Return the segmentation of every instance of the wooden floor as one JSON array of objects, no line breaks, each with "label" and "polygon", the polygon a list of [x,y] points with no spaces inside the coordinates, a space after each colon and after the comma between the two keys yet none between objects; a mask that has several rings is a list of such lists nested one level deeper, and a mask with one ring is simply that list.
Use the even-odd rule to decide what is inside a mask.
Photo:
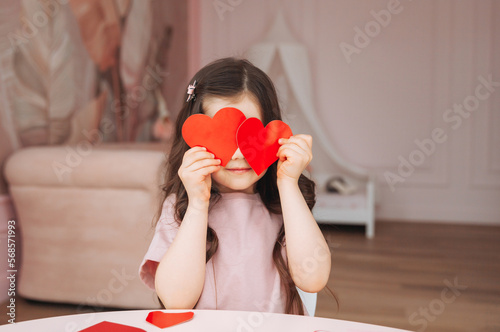
[{"label": "wooden floor", "polygon": [[372,240],[366,240],[359,228],[347,228],[323,227],[324,233],[331,246],[333,255],[332,273],[329,284],[339,296],[340,308],[338,312],[334,301],[324,292],[319,293],[317,316],[329,317],[382,325],[417,331],[462,332],[487,332],[500,331],[500,227],[482,227],[411,223],[377,223],[376,238]]},{"label": "wooden floor", "polygon": [[[324,291],[319,294],[316,316],[335,318],[421,331],[458,332],[487,332],[500,331],[500,227],[480,227],[414,223],[378,222],[376,232],[376,237],[372,240],[365,239],[363,227],[321,226],[331,247],[333,264],[329,285],[337,294],[340,304],[339,309],[333,298]],[[17,321],[77,313],[76,306],[33,302],[17,298]],[[0,323],[6,323],[5,317],[0,317]],[[5,303],[0,305],[5,309]]]}]

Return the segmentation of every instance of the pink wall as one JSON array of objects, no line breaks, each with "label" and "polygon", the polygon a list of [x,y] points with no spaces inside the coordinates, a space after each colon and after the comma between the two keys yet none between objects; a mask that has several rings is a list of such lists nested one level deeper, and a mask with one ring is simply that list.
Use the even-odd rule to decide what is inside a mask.
[{"label": "pink wall", "polygon": [[[199,32],[200,44],[199,66],[222,56],[244,56],[246,50],[261,39],[272,23],[277,12],[281,9],[293,36],[307,47],[312,70],[317,114],[324,125],[331,143],[344,158],[377,174],[379,181],[377,219],[449,221],[489,223],[500,223],[500,124],[500,91],[493,91],[460,120],[458,115],[447,111],[455,105],[470,101],[481,82],[478,78],[492,76],[494,81],[500,81],[500,40],[492,37],[500,35],[500,3],[493,1],[397,1],[380,0],[372,1],[308,1],[304,0],[274,1],[257,0],[253,1],[199,1],[200,21],[190,27]],[[429,139],[436,128],[443,130],[435,149],[427,157],[415,141]],[[399,172],[400,158],[415,161],[414,171]],[[373,28],[369,40],[355,40],[357,27],[361,29]],[[347,44],[359,47],[349,58],[340,49]],[[389,171],[400,177],[401,182],[389,185],[386,178]],[[380,18],[385,26],[377,23],[375,16],[382,11],[392,15]]]}]

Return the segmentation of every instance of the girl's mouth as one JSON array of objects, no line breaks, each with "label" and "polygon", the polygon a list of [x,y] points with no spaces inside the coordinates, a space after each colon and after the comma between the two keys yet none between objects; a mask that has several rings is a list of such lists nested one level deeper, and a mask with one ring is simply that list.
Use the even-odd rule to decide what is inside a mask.
[{"label": "girl's mouth", "polygon": [[234,174],[243,174],[248,172],[252,169],[250,168],[226,168],[226,170]]}]

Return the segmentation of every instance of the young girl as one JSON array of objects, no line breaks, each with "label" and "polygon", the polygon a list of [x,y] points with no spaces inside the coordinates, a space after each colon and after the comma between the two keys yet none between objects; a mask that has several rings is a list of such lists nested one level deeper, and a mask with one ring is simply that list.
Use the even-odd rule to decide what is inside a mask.
[{"label": "young girl", "polygon": [[296,286],[306,292],[318,292],[326,286],[330,274],[331,260],[328,246],[310,211],[315,203],[314,182],[301,174],[312,158],[312,137],[307,135],[296,135],[279,141],[278,160],[259,176],[252,170],[238,148],[225,167],[203,147],[189,147],[181,136],[182,125],[190,115],[200,113],[213,117],[223,107],[233,107],[242,111],[247,118],[256,117],[265,125],[273,120],[281,120],[280,108],[274,86],[266,74],[246,60],[227,58],[213,62],[201,69],[192,79],[187,100],[177,119],[175,135],[166,170],[163,202],[154,237],[140,267],[141,280],[154,289],[166,309],[217,309],[259,311],[282,313],[305,314]]}]

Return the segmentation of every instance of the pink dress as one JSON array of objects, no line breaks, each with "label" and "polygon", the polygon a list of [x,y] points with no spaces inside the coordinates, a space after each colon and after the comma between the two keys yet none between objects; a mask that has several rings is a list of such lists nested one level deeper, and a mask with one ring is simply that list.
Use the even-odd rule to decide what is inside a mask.
[{"label": "pink dress", "polygon": [[[216,309],[237,310],[285,313],[285,296],[281,286],[279,275],[272,259],[273,248],[279,231],[283,223],[282,216],[270,213],[261,200],[259,194],[231,193],[223,193],[221,199],[209,210],[208,221],[209,226],[213,228],[219,239],[219,246],[216,253],[207,264],[204,287],[195,309]],[[173,195],[165,199],[162,212],[153,239],[141,265],[139,273],[143,282],[154,290],[155,274],[158,264],[173,241],[178,230],[178,224],[174,221],[173,204]],[[286,257],[284,247],[281,253]]]}]

